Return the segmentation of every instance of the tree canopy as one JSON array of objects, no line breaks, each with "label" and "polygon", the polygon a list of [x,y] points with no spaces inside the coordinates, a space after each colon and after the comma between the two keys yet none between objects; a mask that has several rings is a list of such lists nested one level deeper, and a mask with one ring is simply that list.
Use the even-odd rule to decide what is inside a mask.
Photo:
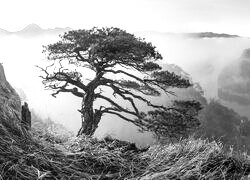
[{"label": "tree canopy", "polygon": [[[93,28],[89,30],[75,30],[67,32],[61,36],[59,41],[44,47],[44,52],[47,56],[47,60],[51,62],[48,66],[39,68],[43,71],[42,81],[46,89],[53,90],[53,97],[62,92],[66,92],[71,93],[76,96],[82,98],[82,106],[80,110],[82,117],[82,126],[77,135],[84,134],[93,135],[101,119],[104,114],[110,114],[115,115],[144,129],[152,130],[149,126],[154,124],[154,113],[165,112],[179,114],[183,114],[178,108],[168,107],[154,103],[147,97],[154,96],[160,96],[164,93],[171,94],[168,87],[188,88],[191,84],[189,80],[170,72],[163,70],[157,62],[162,59],[161,55],[152,44],[125,31],[118,28]],[[151,108],[151,113],[144,112],[140,109],[141,103]],[[129,104],[129,108],[122,103],[117,102],[118,97]],[[105,91],[112,91],[112,95],[107,95]],[[105,101],[107,103],[97,103],[97,100]],[[158,130],[165,127],[162,125]]]}]

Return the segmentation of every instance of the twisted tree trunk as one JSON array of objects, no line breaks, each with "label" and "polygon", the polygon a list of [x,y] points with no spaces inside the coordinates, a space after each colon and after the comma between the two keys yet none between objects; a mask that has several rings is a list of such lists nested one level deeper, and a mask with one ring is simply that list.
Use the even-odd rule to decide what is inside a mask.
[{"label": "twisted tree trunk", "polygon": [[94,93],[88,93],[84,96],[83,101],[81,113],[82,115],[82,125],[79,131],[78,132],[77,136],[84,134],[90,136],[92,136],[97,128],[99,123],[101,119],[102,114],[100,110],[93,109],[94,95]]}]

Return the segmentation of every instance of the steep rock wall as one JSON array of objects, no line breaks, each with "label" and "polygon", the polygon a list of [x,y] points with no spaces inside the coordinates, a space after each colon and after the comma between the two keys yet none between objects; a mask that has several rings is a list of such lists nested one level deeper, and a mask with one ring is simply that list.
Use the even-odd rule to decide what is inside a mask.
[{"label": "steep rock wall", "polygon": [[[21,126],[21,102],[19,97],[15,90],[13,89],[6,79],[6,77],[4,71],[3,65],[0,63],[0,134],[10,134],[23,135],[22,129]],[[12,133],[9,132],[11,131]]]}]

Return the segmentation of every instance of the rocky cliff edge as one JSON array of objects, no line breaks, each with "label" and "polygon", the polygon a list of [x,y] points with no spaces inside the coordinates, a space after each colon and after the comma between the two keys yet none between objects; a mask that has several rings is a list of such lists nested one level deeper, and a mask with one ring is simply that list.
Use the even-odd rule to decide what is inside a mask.
[{"label": "rocky cliff edge", "polygon": [[18,95],[14,89],[11,86],[6,79],[5,73],[4,70],[3,66],[0,62],[0,135],[5,135],[9,134],[13,135],[14,132],[14,134],[19,136],[23,135],[23,133],[21,125],[21,101]]}]

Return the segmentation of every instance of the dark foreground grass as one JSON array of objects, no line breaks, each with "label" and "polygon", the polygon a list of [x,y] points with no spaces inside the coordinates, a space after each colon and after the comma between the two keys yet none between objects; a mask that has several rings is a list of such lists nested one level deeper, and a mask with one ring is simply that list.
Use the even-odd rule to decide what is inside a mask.
[{"label": "dark foreground grass", "polygon": [[46,141],[40,138],[31,137],[28,132],[26,138],[11,133],[0,127],[0,179],[4,180],[11,179],[16,179],[20,180],[25,179],[56,179],[70,179],[74,180],[85,179],[91,180],[104,179],[141,179],[145,180],[150,179],[158,180],[163,179],[235,179],[243,179],[249,172],[249,165],[247,161],[247,156],[235,156],[231,154],[225,154],[222,149],[222,145],[215,142],[208,142],[204,140],[197,140],[191,139],[183,140],[178,143],[170,145],[157,145],[150,147],[148,151],[144,152],[127,148],[130,144],[122,143],[113,139],[99,141],[95,139],[84,136],[72,139],[65,143],[59,144]]}]

